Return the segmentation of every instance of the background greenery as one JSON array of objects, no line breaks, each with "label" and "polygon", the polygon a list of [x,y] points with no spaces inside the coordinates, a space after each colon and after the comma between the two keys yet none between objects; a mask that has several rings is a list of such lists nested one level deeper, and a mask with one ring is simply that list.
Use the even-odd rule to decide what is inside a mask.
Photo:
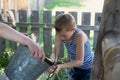
[{"label": "background greenery", "polygon": [[45,5],[45,9],[52,10],[56,7],[60,7],[69,8],[67,7],[71,8],[76,7],[77,8],[81,7],[80,0],[53,0],[53,3],[46,6]]}]

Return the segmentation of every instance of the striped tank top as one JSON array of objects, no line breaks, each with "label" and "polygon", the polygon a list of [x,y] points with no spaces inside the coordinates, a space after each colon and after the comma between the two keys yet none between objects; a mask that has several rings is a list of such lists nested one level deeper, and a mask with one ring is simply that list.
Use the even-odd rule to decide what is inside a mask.
[{"label": "striped tank top", "polygon": [[[84,51],[85,49],[84,54],[84,60],[83,65],[78,68],[85,69],[90,69],[92,66],[93,61],[94,57],[94,52],[93,54],[91,47],[89,39],[85,44],[84,47]],[[69,45],[65,42],[67,41],[63,41],[68,51],[70,58],[71,62],[72,61],[76,59],[76,33],[80,32],[81,30],[77,28],[74,34],[73,33],[72,41]]]}]

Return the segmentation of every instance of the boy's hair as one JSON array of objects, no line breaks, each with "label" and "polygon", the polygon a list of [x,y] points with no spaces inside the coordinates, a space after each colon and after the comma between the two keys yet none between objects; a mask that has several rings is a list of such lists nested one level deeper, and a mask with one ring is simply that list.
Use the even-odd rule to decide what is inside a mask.
[{"label": "boy's hair", "polygon": [[62,14],[58,15],[55,21],[55,22],[54,26],[56,31],[59,32],[63,31],[64,30],[69,31],[76,27],[76,24],[75,19],[71,14],[67,13],[66,14]]}]

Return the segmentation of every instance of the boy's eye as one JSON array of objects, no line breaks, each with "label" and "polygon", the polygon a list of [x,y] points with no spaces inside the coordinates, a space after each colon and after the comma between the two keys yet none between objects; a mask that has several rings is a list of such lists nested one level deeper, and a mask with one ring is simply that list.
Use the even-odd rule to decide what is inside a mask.
[{"label": "boy's eye", "polygon": [[66,35],[62,35],[62,37],[66,37]]}]

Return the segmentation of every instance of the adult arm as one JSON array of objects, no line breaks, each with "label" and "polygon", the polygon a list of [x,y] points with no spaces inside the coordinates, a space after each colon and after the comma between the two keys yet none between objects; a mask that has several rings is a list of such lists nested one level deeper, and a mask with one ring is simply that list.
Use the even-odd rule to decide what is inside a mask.
[{"label": "adult arm", "polygon": [[24,45],[27,45],[31,52],[33,56],[37,57],[42,58],[43,61],[45,57],[44,52],[39,46],[39,45],[36,44],[32,39],[27,36],[26,36],[23,34],[15,30],[9,26],[3,23],[0,23],[0,37],[3,38],[13,41],[20,43]]}]

